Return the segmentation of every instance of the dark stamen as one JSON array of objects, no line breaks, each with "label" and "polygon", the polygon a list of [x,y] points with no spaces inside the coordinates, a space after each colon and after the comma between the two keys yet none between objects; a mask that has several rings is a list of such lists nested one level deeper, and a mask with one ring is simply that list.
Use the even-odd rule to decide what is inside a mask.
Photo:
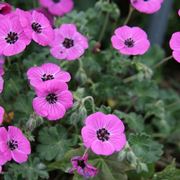
[{"label": "dark stamen", "polygon": [[124,44],[128,47],[130,48],[134,47],[134,43],[135,43],[133,39],[132,38],[128,38],[130,39],[125,40]]},{"label": "dark stamen", "polygon": [[8,148],[12,151],[13,151],[18,148],[18,142],[14,140],[11,140],[7,142]]},{"label": "dark stamen", "polygon": [[50,75],[43,74],[42,79],[41,77],[42,81],[46,81],[54,79],[53,75],[48,74]]},{"label": "dark stamen", "polygon": [[5,37],[6,42],[10,44],[14,44],[18,39],[18,34],[14,32],[9,32],[6,38]]},{"label": "dark stamen", "polygon": [[80,166],[83,170],[86,166],[86,163],[85,165],[84,160],[78,160],[77,164],[78,162],[78,166]]},{"label": "dark stamen", "polygon": [[59,0],[51,0],[55,3],[59,3],[61,1]]},{"label": "dark stamen", "polygon": [[110,134],[105,128],[101,128],[103,129],[100,129],[96,132],[97,136],[98,139],[104,142],[104,141],[108,141],[109,140],[109,136]]},{"label": "dark stamen", "polygon": [[69,49],[70,48],[74,46],[74,41],[71,39],[65,38],[63,44],[64,47]]},{"label": "dark stamen", "polygon": [[55,104],[57,102],[58,98],[56,94],[52,93],[51,93],[47,95],[46,98],[46,99],[49,103],[50,104]]},{"label": "dark stamen", "polygon": [[40,24],[35,22],[34,23],[33,22],[31,26],[33,30],[37,33],[41,33],[42,32],[42,28]]}]

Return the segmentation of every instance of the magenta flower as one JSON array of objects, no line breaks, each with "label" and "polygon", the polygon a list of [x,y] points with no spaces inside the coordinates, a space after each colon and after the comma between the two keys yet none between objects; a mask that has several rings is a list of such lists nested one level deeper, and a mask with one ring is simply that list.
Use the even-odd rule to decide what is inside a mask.
[{"label": "magenta flower", "polygon": [[178,11],[178,15],[180,16],[180,8]]},{"label": "magenta flower", "polygon": [[33,103],[33,107],[35,111],[38,115],[46,118],[49,120],[57,120],[61,118],[65,115],[66,110],[68,110],[73,104],[73,97],[71,92],[69,90],[68,92],[68,87],[66,83],[54,80],[55,81],[48,81],[42,85],[37,88],[36,91],[37,97],[34,98]]},{"label": "magenta flower", "polygon": [[21,25],[18,17],[16,16],[8,15],[0,19],[0,25],[1,23],[0,30],[0,53],[1,55],[10,56],[15,55],[22,52],[30,42],[30,40],[25,34]]},{"label": "magenta flower", "polygon": [[84,54],[86,48],[87,50],[88,46],[88,42],[87,38],[78,32],[76,26],[73,24],[62,24],[59,29],[55,29],[55,36],[54,41],[50,44],[51,48],[51,53],[55,58],[60,59],[73,60],[77,59]]},{"label": "magenta flower", "polygon": [[31,85],[36,88],[48,81],[54,80],[58,80],[63,82],[67,82],[70,81],[71,77],[69,73],[62,70],[61,69],[58,65],[51,63],[46,63],[39,67],[32,67],[28,70],[27,75]]},{"label": "magenta flower", "polygon": [[0,126],[2,124],[4,115],[4,108],[0,106]]},{"label": "magenta flower", "polygon": [[4,67],[4,63],[5,61],[4,56],[0,55],[0,76],[4,75],[4,68],[3,65]]},{"label": "magenta flower", "polygon": [[43,46],[46,46],[50,44],[54,37],[54,32],[49,21],[43,14],[36,11],[32,11],[32,13],[28,12],[18,9],[16,11],[20,18],[21,24],[23,26],[25,34],[31,39],[32,39],[37,43]]},{"label": "magenta flower", "polygon": [[40,8],[35,9],[36,11],[43,14],[49,21],[52,27],[53,25],[54,27],[54,17],[47,9],[43,7],[38,7]]},{"label": "magenta flower", "polygon": [[0,78],[0,93],[2,93],[4,85],[4,81],[1,75]]},{"label": "magenta flower", "polygon": [[131,0],[131,3],[134,8],[140,12],[148,14],[151,14],[156,12],[159,11],[164,0]]},{"label": "magenta flower", "polygon": [[98,112],[87,117],[85,121],[85,127],[82,128],[81,132],[84,144],[87,148],[91,148],[94,153],[100,155],[110,155],[114,153],[115,151],[119,151],[122,150],[126,143],[126,137],[124,133],[124,125],[123,123],[117,116],[109,114],[110,115],[105,115],[104,113]]},{"label": "magenta flower", "polygon": [[18,128],[13,126],[9,126],[8,129],[8,131],[3,127],[0,128],[0,142],[1,146],[0,149],[1,155],[6,161],[10,161],[12,159],[18,163],[22,163],[27,161],[28,157],[28,156],[31,152],[31,149],[30,144],[27,138],[23,135],[22,131]]},{"label": "magenta flower", "polygon": [[173,34],[170,40],[170,46],[173,51],[173,57],[176,61],[180,63],[180,32],[177,32]]},{"label": "magenta flower", "polygon": [[73,0],[39,0],[40,3],[43,7],[48,8],[49,12],[54,15],[60,16],[64,16],[63,15],[68,13],[72,10],[74,5]]},{"label": "magenta flower", "polygon": [[84,157],[78,156],[73,157],[71,160],[72,166],[74,166],[70,169],[69,173],[73,173],[76,169],[77,171],[77,173],[85,177],[86,178],[90,178],[96,176],[98,172],[97,168],[93,167],[92,165],[87,163],[88,159],[88,155],[86,154]]},{"label": "magenta flower", "polygon": [[149,49],[150,45],[150,43],[147,37],[147,35],[142,29],[138,27],[133,27],[124,26],[117,28],[115,31],[115,35],[113,35],[111,39],[112,45],[113,47],[119,51],[119,53],[126,55],[141,55],[145,53]]},{"label": "magenta flower", "polygon": [[2,2],[1,4],[0,2],[0,14],[4,15],[9,14],[12,10],[12,6],[10,4]]},{"label": "magenta flower", "polygon": [[[6,153],[6,155],[2,152],[0,150],[0,167],[8,162],[10,159],[9,160]],[[1,131],[1,130],[0,129],[0,131]]]}]

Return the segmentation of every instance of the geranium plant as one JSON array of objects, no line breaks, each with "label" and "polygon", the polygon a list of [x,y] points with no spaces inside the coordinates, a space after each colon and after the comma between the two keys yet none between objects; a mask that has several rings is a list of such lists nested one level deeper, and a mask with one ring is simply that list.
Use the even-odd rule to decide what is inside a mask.
[{"label": "geranium plant", "polygon": [[[179,144],[178,134],[180,129],[178,120],[180,108],[179,86],[175,78],[174,84],[168,86],[169,81],[165,81],[162,70],[166,61],[178,64],[180,59],[180,32],[173,32],[168,40],[169,47],[162,48],[151,44],[151,39],[142,23],[136,20],[136,16],[146,18],[151,14],[158,12],[166,0],[129,0],[129,12],[125,17],[120,15],[120,9],[116,1],[109,0],[87,1],[89,7],[81,9],[81,2],[73,0],[42,0],[26,1],[14,0],[0,3],[0,133],[0,178],[7,180],[26,179],[30,180],[47,179],[68,179],[79,180],[83,179],[120,180],[180,180],[178,152]],[[170,56],[165,57],[165,52],[170,53]],[[135,19],[132,24],[131,17]],[[178,17],[178,11],[174,13]]]}]

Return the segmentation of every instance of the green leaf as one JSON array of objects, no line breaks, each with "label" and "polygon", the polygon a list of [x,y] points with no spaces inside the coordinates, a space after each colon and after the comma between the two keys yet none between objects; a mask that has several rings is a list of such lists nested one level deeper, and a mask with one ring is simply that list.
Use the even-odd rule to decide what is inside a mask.
[{"label": "green leaf", "polygon": [[162,149],[162,145],[157,142],[152,140],[149,135],[143,134],[131,134],[129,137],[129,143],[133,151],[138,158],[142,161],[146,163],[150,163],[155,162],[160,158],[163,152]]},{"label": "green leaf", "polygon": [[[38,180],[40,178],[44,179],[48,179],[49,177],[48,172],[46,170],[46,165],[41,162],[40,162],[39,158],[33,158],[35,159],[30,158],[28,162],[20,165],[18,164],[10,164],[8,169],[8,173],[5,173],[5,179],[11,180],[18,179],[36,180]],[[17,178],[20,177],[22,178]]]},{"label": "green leaf", "polygon": [[175,164],[175,162],[173,162],[173,163],[167,166],[164,170],[160,172],[155,174],[153,178],[153,180],[179,180],[180,178],[180,170],[178,169],[176,169]]},{"label": "green leaf", "polygon": [[132,130],[141,133],[139,132],[143,132],[144,128],[144,121],[142,116],[140,115],[135,114],[137,113],[131,113],[127,114],[123,112],[116,110],[115,109],[114,114],[115,114],[121,119],[125,121],[128,125],[128,127],[132,129]]},{"label": "green leaf", "polygon": [[41,144],[37,146],[37,151],[38,151],[41,158],[46,160],[49,161],[55,159],[59,160],[62,159],[65,153],[69,148],[69,144],[70,144],[69,140],[67,140],[67,134],[65,129],[63,126],[57,125],[59,126],[49,127],[50,128],[46,127],[44,128],[40,131],[38,139]]},{"label": "green leaf", "polygon": [[102,158],[98,157],[100,158],[95,159],[89,162],[92,162],[99,170],[99,171],[98,175],[94,178],[92,179],[97,180],[116,180],[118,179],[123,180],[127,180],[127,175],[126,177],[125,171],[130,169],[129,165],[128,167],[124,162],[117,161],[117,159],[112,159],[112,157],[108,158]]}]

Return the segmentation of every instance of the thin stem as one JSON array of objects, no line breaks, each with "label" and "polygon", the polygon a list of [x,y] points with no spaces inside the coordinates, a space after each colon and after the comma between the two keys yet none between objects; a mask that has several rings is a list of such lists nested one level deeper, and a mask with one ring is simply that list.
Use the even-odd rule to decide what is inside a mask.
[{"label": "thin stem", "polygon": [[83,159],[87,153],[89,149],[90,148],[86,148],[84,153],[82,157]]},{"label": "thin stem", "polygon": [[170,108],[174,106],[178,106],[176,105],[180,104],[180,101],[175,101],[177,102],[173,102],[173,103],[166,106],[166,108]]},{"label": "thin stem", "polygon": [[104,24],[101,31],[98,41],[99,42],[101,42],[103,38],[106,31],[107,26],[109,21],[109,17],[110,15],[111,14],[107,13],[105,19]]},{"label": "thin stem", "polygon": [[131,17],[134,10],[135,9],[131,6],[130,6],[128,15],[124,23],[124,25],[127,25]]},{"label": "thin stem", "polygon": [[128,77],[123,80],[123,83],[127,83],[132,81],[136,79],[138,75],[139,74],[135,74],[135,75]]},{"label": "thin stem", "polygon": [[95,111],[95,104],[94,100],[92,96],[89,96],[85,97],[82,101],[83,105],[84,104],[86,100],[90,99],[92,102],[92,109],[94,113]]},{"label": "thin stem", "polygon": [[81,57],[78,62],[79,62],[79,68],[82,69],[83,69],[83,63]]},{"label": "thin stem", "polygon": [[157,68],[169,60],[173,58],[172,54],[171,56],[169,56],[165,58],[157,64],[156,64],[154,68]]}]

